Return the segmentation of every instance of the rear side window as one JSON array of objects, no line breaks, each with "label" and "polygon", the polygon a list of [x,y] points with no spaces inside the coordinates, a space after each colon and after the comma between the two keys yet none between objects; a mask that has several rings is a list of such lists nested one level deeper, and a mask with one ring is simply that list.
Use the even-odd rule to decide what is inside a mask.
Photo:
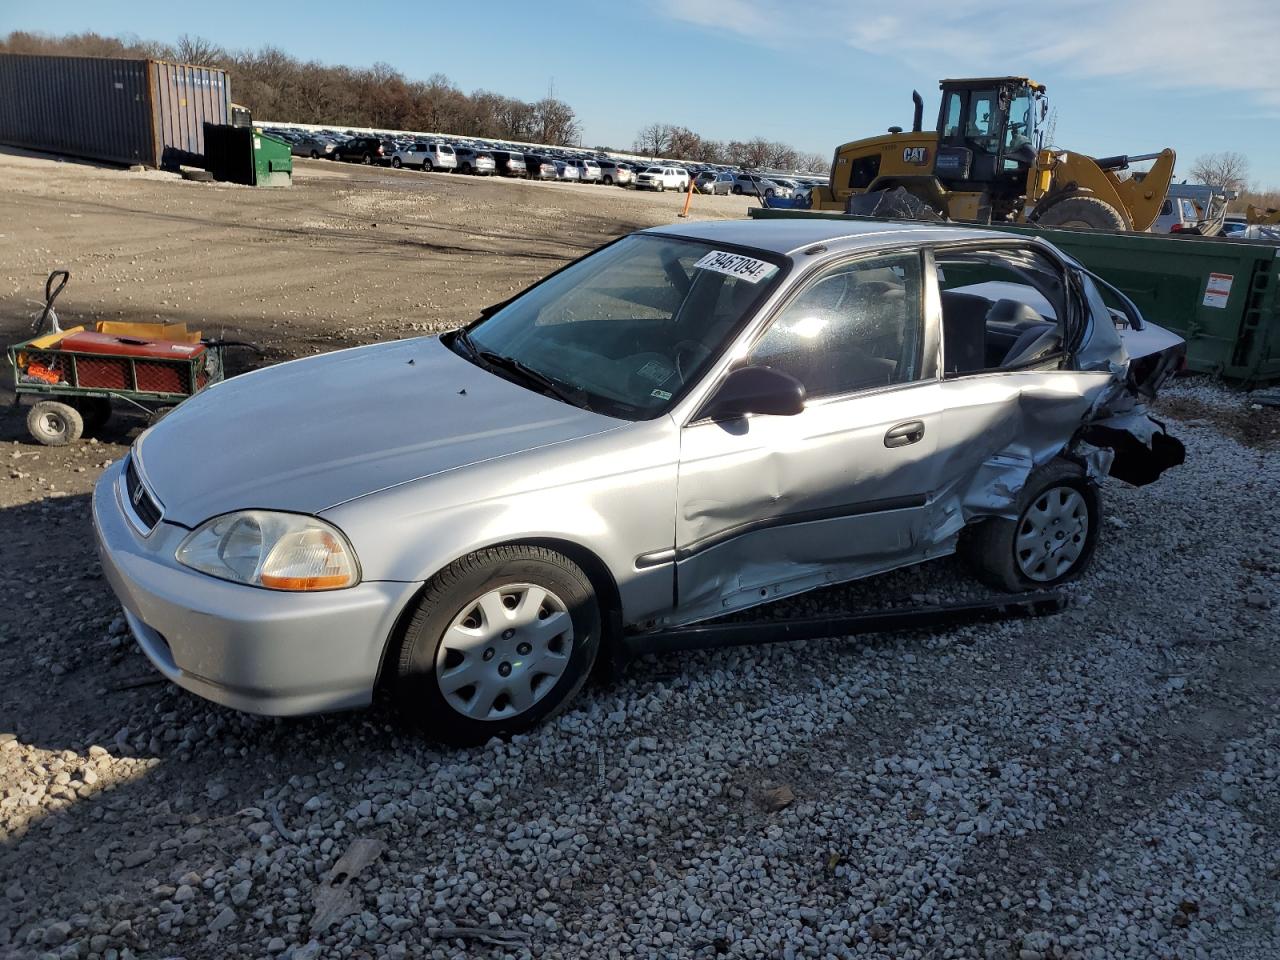
[{"label": "rear side window", "polygon": [[934,255],[938,265],[943,315],[943,368],[947,377],[1004,369],[1015,369],[1059,355],[1065,339],[1066,296],[1065,279],[1060,268],[1044,255],[1030,249],[1006,248],[998,250],[938,251]]},{"label": "rear side window", "polygon": [[750,351],[750,363],[773,367],[798,378],[812,398],[831,396],[916,380],[919,376],[923,321],[922,266],[920,255],[894,255],[854,261],[827,269],[786,306]]}]

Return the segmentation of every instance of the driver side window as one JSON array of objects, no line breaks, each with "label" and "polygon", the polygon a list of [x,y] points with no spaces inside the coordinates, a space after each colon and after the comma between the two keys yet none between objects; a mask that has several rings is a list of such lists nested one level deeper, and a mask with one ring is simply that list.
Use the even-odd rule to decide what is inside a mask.
[{"label": "driver side window", "polygon": [[915,380],[919,375],[923,321],[921,261],[919,255],[894,255],[856,261],[830,268],[805,287],[775,318],[770,326],[749,352],[748,363],[780,369],[802,381],[809,397],[830,396]]},{"label": "driver side window", "polygon": [[994,122],[997,115],[995,93],[985,91],[971,93],[968,120],[965,133],[966,139],[974,149],[996,154],[998,147],[995,137]]}]

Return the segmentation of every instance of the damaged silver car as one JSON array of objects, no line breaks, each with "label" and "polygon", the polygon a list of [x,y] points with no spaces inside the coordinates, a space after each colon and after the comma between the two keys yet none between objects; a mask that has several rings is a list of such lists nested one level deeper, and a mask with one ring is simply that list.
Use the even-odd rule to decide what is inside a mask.
[{"label": "damaged silver car", "polygon": [[199,695],[246,711],[293,714],[366,705],[383,688],[435,738],[462,743],[525,730],[565,706],[618,637],[700,621],[828,584],[860,578],[962,551],[979,577],[1007,591],[1052,587],[1086,567],[1100,532],[1100,483],[1106,475],[1145,484],[1182,459],[1182,447],[1146,414],[1144,403],[1179,365],[1185,345],[1046,242],[964,228],[800,219],[689,224],[635,233],[570,264],[456,333],[360,347],[261,370],[204,390],[147,432],[99,482],[92,505],[104,569],[141,647],[165,677]]}]

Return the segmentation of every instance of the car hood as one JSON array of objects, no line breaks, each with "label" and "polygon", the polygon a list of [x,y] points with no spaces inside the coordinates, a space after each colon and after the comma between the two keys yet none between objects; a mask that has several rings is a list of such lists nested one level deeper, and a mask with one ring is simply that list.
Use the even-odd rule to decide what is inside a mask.
[{"label": "car hood", "polygon": [[432,337],[361,347],[294,361],[234,378],[190,398],[138,439],[133,452],[167,519],[189,527],[228,511],[251,508],[274,509],[311,514],[382,489],[471,464],[617,429],[625,422],[584,411],[506,380],[472,364]]}]

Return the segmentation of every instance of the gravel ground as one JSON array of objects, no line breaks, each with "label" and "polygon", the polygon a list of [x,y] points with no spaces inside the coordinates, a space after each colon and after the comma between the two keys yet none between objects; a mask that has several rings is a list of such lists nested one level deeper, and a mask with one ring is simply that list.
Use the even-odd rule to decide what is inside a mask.
[{"label": "gravel ground", "polygon": [[[158,680],[130,639],[92,556],[86,493],[104,463],[122,455],[131,424],[73,448],[46,451],[27,444],[14,417],[0,426],[0,729],[0,955],[22,957],[486,957],[882,957],[997,960],[1275,958],[1280,951],[1280,676],[1273,650],[1280,600],[1279,415],[1211,382],[1191,378],[1169,389],[1159,408],[1188,447],[1188,463],[1146,489],[1106,485],[1107,518],[1096,561],[1061,616],[977,627],[644,659],[611,685],[593,684],[566,713],[533,734],[467,752],[438,748],[406,733],[383,706],[363,713],[287,721],[247,717],[208,704]],[[780,605],[777,615],[981,595],[956,562],[945,560]],[[302,353],[313,341],[300,336],[280,347]]]}]

